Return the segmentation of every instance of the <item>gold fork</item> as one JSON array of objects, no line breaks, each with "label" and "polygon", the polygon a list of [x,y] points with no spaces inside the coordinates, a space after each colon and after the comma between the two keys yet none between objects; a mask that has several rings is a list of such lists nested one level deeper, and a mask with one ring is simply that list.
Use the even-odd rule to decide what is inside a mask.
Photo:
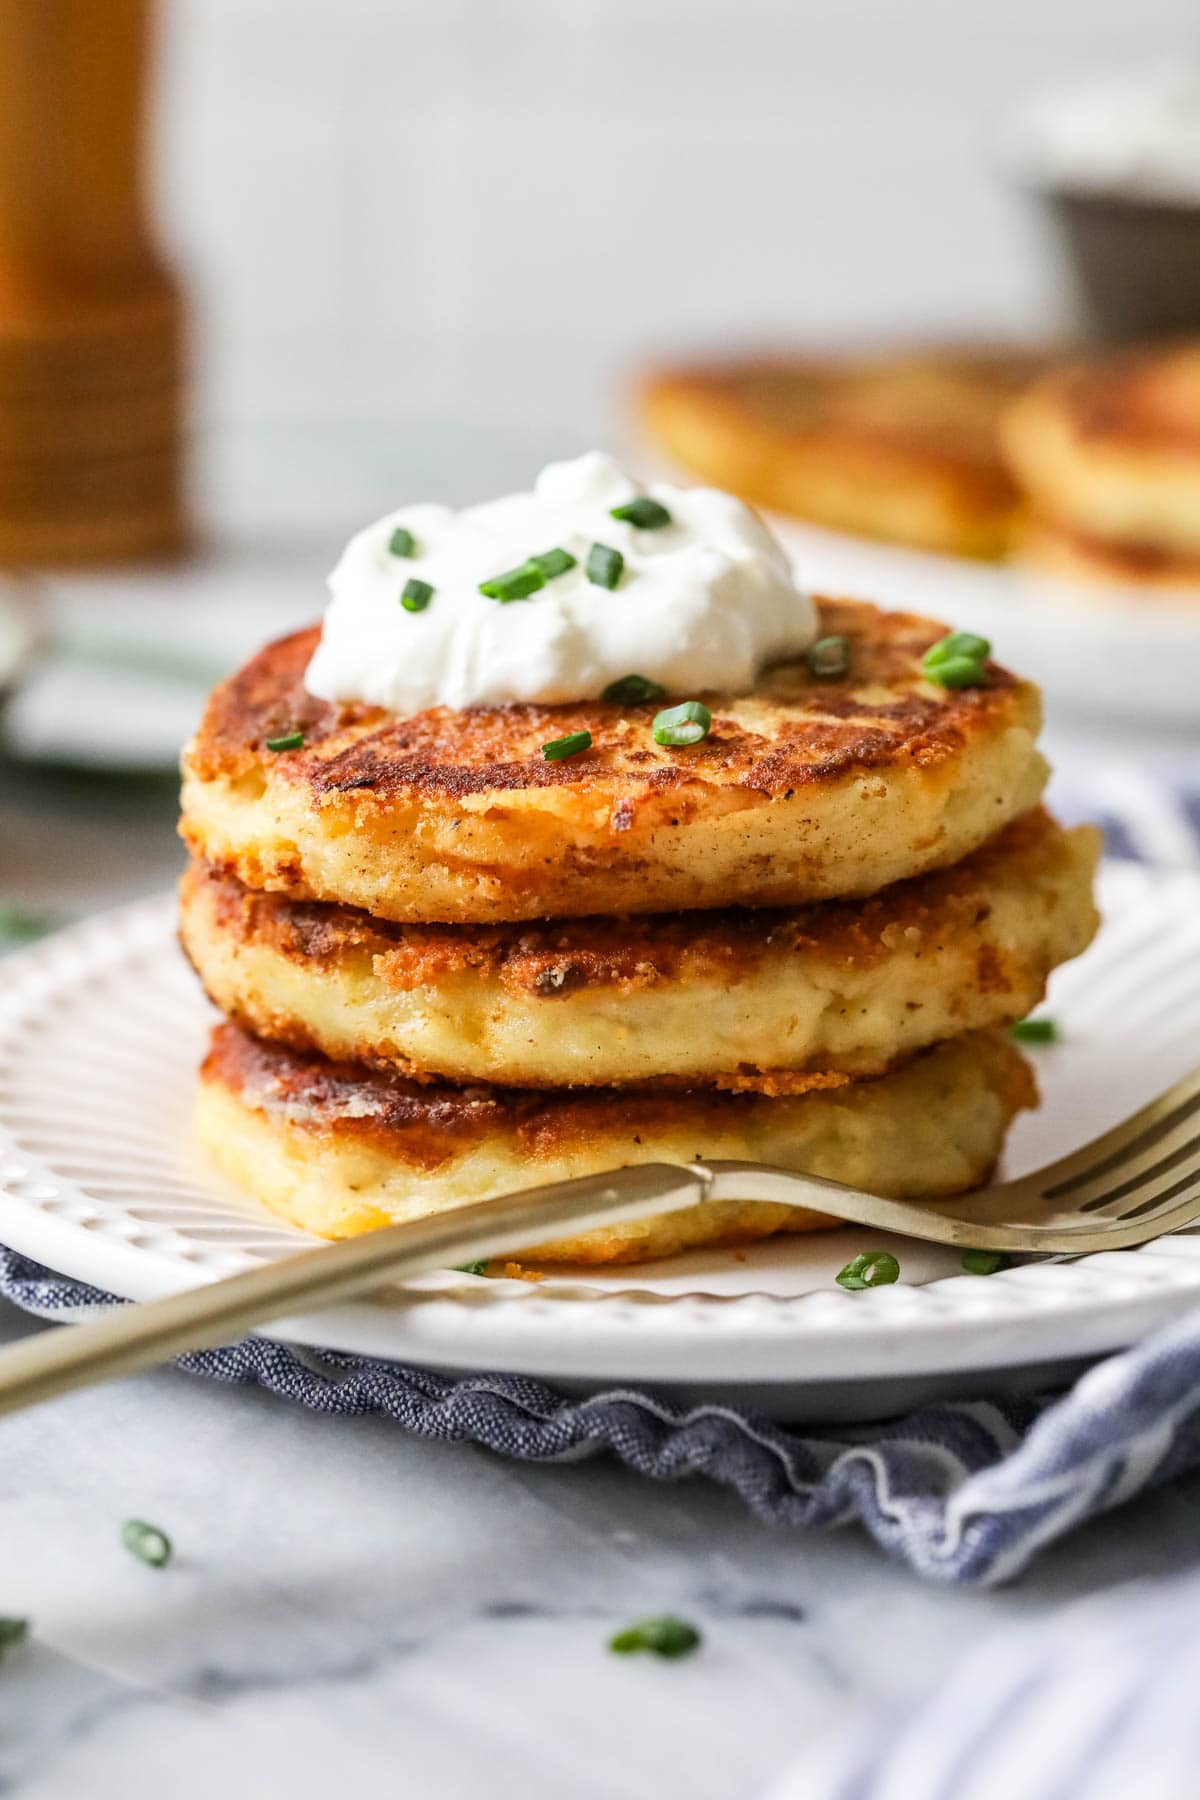
[{"label": "gold fork", "polygon": [[963,1248],[1075,1255],[1129,1247],[1192,1224],[1200,1215],[1200,1068],[1130,1118],[1069,1155],[1034,1173],[934,1205],[891,1200],[818,1178],[753,1163],[647,1164],[534,1188],[319,1247],[159,1300],[118,1308],[99,1321],[26,1339],[0,1352],[0,1413],[14,1411],[90,1384],[128,1374],[190,1351],[233,1341],[254,1327],[304,1309],[341,1302],[390,1280],[504,1254],[622,1220],[653,1217],[705,1201],[766,1201],[821,1211],[860,1225]]}]

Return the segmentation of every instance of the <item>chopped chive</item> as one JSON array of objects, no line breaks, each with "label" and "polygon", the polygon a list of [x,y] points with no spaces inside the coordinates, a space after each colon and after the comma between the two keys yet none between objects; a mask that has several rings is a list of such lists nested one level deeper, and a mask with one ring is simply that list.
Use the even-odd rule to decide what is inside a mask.
[{"label": "chopped chive", "polygon": [[488,1259],[479,1260],[453,1266],[454,1271],[482,1277],[486,1272],[488,1264]]},{"label": "chopped chive", "polygon": [[1009,1027],[1011,1038],[1018,1043],[1037,1044],[1049,1044],[1057,1042],[1060,1036],[1059,1028],[1055,1020],[1044,1016],[1016,1021]]},{"label": "chopped chive", "polygon": [[592,743],[591,732],[585,729],[545,743],[542,747],[542,753],[545,761],[555,761],[571,757],[588,749]]},{"label": "chopped chive", "polygon": [[0,902],[0,940],[8,939],[14,942],[28,942],[43,936],[55,929],[55,920],[48,915],[26,909],[10,903]]},{"label": "chopped chive", "polygon": [[661,684],[638,674],[630,674],[611,683],[603,690],[602,697],[605,701],[626,704],[639,704],[661,698],[666,692],[666,688]]},{"label": "chopped chive", "polygon": [[624,557],[619,550],[596,541],[589,552],[585,568],[587,579],[593,584],[612,591],[618,586],[624,567]]},{"label": "chopped chive", "polygon": [[434,587],[426,581],[413,577],[407,581],[401,595],[401,605],[406,610],[414,613],[426,610],[435,592]]},{"label": "chopped chive", "polygon": [[156,1568],[166,1566],[172,1555],[172,1544],[167,1535],[160,1529],[141,1520],[130,1519],[121,1528],[121,1542],[132,1554],[148,1565]]},{"label": "chopped chive", "polygon": [[838,679],[848,674],[850,666],[850,648],[848,638],[840,635],[832,635],[818,639],[808,650],[806,659],[809,670],[815,678],[823,680]]},{"label": "chopped chive", "polygon": [[961,1259],[961,1266],[966,1273],[978,1276],[989,1276],[1007,1265],[1007,1257],[1001,1252],[978,1249],[972,1249],[964,1252]]},{"label": "chopped chive", "polygon": [[894,1283],[898,1280],[900,1270],[897,1259],[890,1252],[878,1250],[860,1254],[845,1265],[835,1278],[838,1284],[847,1290],[856,1291]]},{"label": "chopped chive", "polygon": [[954,658],[925,671],[927,679],[937,685],[950,690],[958,690],[985,685],[986,671],[983,663],[964,658]]},{"label": "chopped chive", "polygon": [[629,523],[639,529],[658,529],[672,523],[672,516],[666,507],[649,496],[638,496],[627,502],[610,509],[610,516],[619,521]]},{"label": "chopped chive", "polygon": [[480,593],[503,604],[525,599],[546,585],[546,577],[543,570],[531,560],[520,566],[483,581],[479,585]]},{"label": "chopped chive", "polygon": [[687,1621],[671,1616],[664,1616],[640,1621],[614,1634],[609,1641],[609,1651],[622,1655],[648,1652],[664,1659],[677,1659],[695,1651],[701,1643],[701,1633]]},{"label": "chopped chive", "polygon": [[416,555],[417,551],[416,541],[411,531],[401,525],[393,531],[389,540],[388,549],[392,556],[411,559]]},{"label": "chopped chive", "polygon": [[578,561],[571,553],[561,547],[556,547],[544,552],[535,554],[528,559],[530,564],[536,567],[540,571],[547,581],[560,576],[576,566]]},{"label": "chopped chive", "polygon": [[986,678],[986,662],[991,650],[989,641],[975,634],[959,632],[950,634],[927,650],[922,660],[922,671],[928,680],[947,689],[958,689],[983,685]]},{"label": "chopped chive", "polygon": [[988,640],[975,634],[964,632],[954,632],[935,643],[927,650],[923,659],[923,666],[928,669],[956,658],[963,657],[973,661],[982,662],[990,656],[991,646]]},{"label": "chopped chive", "polygon": [[652,726],[654,741],[662,747],[682,747],[695,744],[707,736],[712,722],[710,710],[701,702],[689,701],[660,712],[655,716]]},{"label": "chopped chive", "polygon": [[29,1632],[29,1619],[12,1616],[0,1616],[0,1658],[27,1639]]},{"label": "chopped chive", "polygon": [[289,734],[266,739],[266,747],[269,751],[276,752],[293,750],[302,747],[304,743],[304,733],[300,731],[295,731]]}]

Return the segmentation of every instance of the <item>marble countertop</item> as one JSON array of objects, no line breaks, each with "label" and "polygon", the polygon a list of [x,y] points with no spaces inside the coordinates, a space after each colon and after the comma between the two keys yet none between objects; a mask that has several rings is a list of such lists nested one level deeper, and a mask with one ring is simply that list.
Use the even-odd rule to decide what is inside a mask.
[{"label": "marble countertop", "polygon": [[[0,1498],[0,1612],[29,1616],[33,1635],[0,1668],[0,1792],[20,1800],[112,1800],[164,1792],[176,1800],[310,1800],[353,1791],[570,1800],[726,1800],[757,1795],[791,1756],[824,1733],[855,1730],[890,1703],[921,1699],[985,1633],[1121,1581],[1194,1564],[1200,1539],[1200,1475],[1179,1482],[1051,1550],[1019,1585],[991,1594],[926,1589],[852,1531],[804,1537],[759,1526],[733,1498],[704,1481],[655,1486],[604,1460],[544,1467],[507,1462],[468,1446],[411,1441],[383,1420],[317,1418],[268,1396],[165,1370],[6,1419]],[[702,1650],[677,1664],[610,1655],[605,1639],[625,1621],[672,1610],[701,1626]],[[176,1558],[164,1571],[143,1567],[120,1546],[119,1527],[129,1515],[159,1523],[174,1538]],[[31,1326],[5,1310],[0,1334],[9,1339]]]}]

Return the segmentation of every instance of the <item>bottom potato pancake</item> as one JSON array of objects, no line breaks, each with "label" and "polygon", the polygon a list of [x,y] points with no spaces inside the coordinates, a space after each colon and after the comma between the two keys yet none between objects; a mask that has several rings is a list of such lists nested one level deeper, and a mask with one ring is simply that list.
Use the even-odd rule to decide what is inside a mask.
[{"label": "bottom potato pancake", "polygon": [[738,911],[546,922],[533,926],[403,926],[375,921],[362,912],[252,892],[233,879],[194,865],[182,882],[182,943],[216,1005],[259,1036],[423,1078],[542,1087],[658,1083],[795,1092],[881,1071],[901,1056],[954,1035],[1019,1019],[1041,1000],[1049,971],[1087,946],[1097,922],[1091,887],[1100,839],[1089,827],[1066,832],[1040,810],[1018,821],[960,866],[892,887],[873,899],[778,911]]},{"label": "bottom potato pancake", "polygon": [[[698,1158],[754,1160],[791,1168],[895,1197],[949,1197],[988,1178],[1014,1114],[1037,1103],[1032,1075],[1018,1053],[1001,1033],[971,1033],[918,1056],[886,1075],[827,1092],[781,1097],[694,1090],[543,1092],[507,1088],[429,1086],[261,1043],[234,1025],[217,1026],[201,1074],[195,1122],[199,1139],[224,1173],[255,1198],[299,1227],[326,1237],[343,1237],[548,1182],[643,1162],[688,1162]],[[703,1245],[727,1244],[834,1223],[825,1215],[762,1203],[704,1203],[652,1221],[624,1223],[526,1251],[531,1262],[632,1263]]]}]

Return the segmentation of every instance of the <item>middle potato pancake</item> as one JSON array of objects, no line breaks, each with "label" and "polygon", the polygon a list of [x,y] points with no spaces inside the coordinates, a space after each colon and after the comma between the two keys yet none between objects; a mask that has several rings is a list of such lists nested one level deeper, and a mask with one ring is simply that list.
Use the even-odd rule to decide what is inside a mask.
[{"label": "middle potato pancake", "polygon": [[250,891],[234,878],[194,865],[183,879],[182,941],[215,1003],[261,1037],[414,1076],[535,1087],[709,1083],[770,1093],[794,1093],[884,1071],[898,1058],[949,1037],[1020,1018],[1041,999],[1049,970],[1084,949],[1098,922],[1090,890],[1100,841],[1089,827],[1066,833],[1040,809],[1017,821],[959,866],[893,886],[874,899],[789,909],[581,919],[509,926],[405,926],[376,921],[363,912]]}]

